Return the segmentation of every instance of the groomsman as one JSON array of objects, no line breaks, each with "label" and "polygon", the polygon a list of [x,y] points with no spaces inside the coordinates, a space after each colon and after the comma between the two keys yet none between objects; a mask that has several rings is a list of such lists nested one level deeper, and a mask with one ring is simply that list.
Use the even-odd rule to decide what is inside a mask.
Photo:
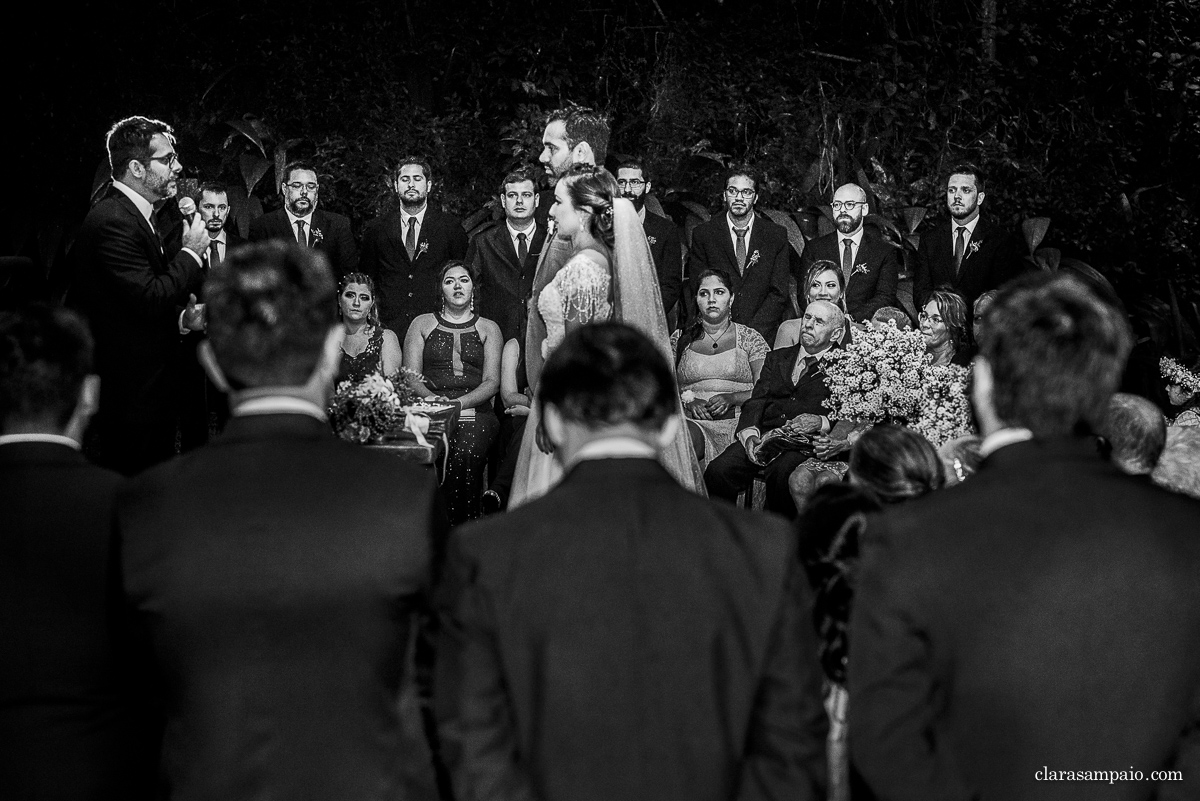
[{"label": "groomsman", "polygon": [[849,183],[838,188],[834,193],[832,205],[837,230],[814,239],[805,247],[796,276],[798,293],[802,298],[808,289],[803,283],[813,263],[819,260],[830,261],[841,266],[846,312],[855,321],[867,321],[880,308],[899,305],[896,294],[899,272],[898,252],[875,229],[866,227],[863,222],[870,211],[867,195],[858,184]]},{"label": "groomsman", "polygon": [[252,242],[273,238],[297,242],[301,245],[319,250],[326,255],[338,276],[357,271],[359,263],[359,253],[352,233],[349,219],[343,215],[318,208],[320,187],[318,176],[314,168],[303,161],[294,161],[284,167],[280,190],[284,203],[283,208],[268,213],[252,221],[250,225],[249,238]]},{"label": "groomsman", "polygon": [[535,212],[539,205],[535,176],[530,170],[520,169],[507,174],[501,183],[499,199],[505,215],[505,222],[480,234],[470,241],[465,262],[474,266],[476,274],[480,276],[477,309],[482,316],[497,323],[506,342],[523,334],[535,267],[546,238],[546,226],[536,223]]},{"label": "groomsman", "polygon": [[755,328],[769,343],[774,341],[776,330],[783,319],[789,304],[788,287],[791,251],[785,229],[753,211],[757,198],[757,176],[749,168],[737,167],[727,174],[723,196],[725,212],[696,227],[694,231],[686,269],[689,280],[685,300],[689,320],[697,315],[695,298],[698,288],[696,277],[706,269],[720,269],[731,277],[735,297],[731,320]]},{"label": "groomsman", "polygon": [[382,323],[403,342],[410,323],[420,314],[441,311],[442,297],[438,274],[445,261],[465,259],[468,247],[466,233],[459,219],[430,206],[428,200],[434,184],[430,163],[420,157],[410,156],[401,161],[393,177],[392,185],[400,202],[400,208],[383,215],[368,226],[363,237],[363,271],[373,278],[378,292],[378,307]]},{"label": "groomsman", "polygon": [[981,216],[981,209],[986,197],[984,172],[974,165],[964,164],[953,167],[946,182],[946,203],[950,217],[934,225],[922,234],[918,249],[914,281],[914,302],[917,309],[923,308],[932,290],[946,285],[964,298],[969,306],[985,291],[997,288],[1023,271],[1021,244],[1017,238],[993,221]]},{"label": "groomsman", "polygon": [[543,799],[547,801],[824,799],[826,720],[808,588],[795,552],[795,535],[781,519],[719,505],[682,489],[656,459],[680,425],[673,367],[644,335],[620,323],[587,324],[569,334],[546,362],[539,398],[548,435],[567,474],[548,494],[518,510],[461,528],[452,537],[438,605],[442,623],[435,698],[444,752],[459,799]]},{"label": "groomsman", "polygon": [[222,183],[206,182],[200,186],[200,194],[196,210],[204,222],[209,238],[208,246],[205,255],[205,269],[208,270],[225,259],[230,249],[244,243],[243,239],[226,228],[230,209],[226,187]]},{"label": "groomsman", "polygon": [[680,231],[673,221],[648,211],[645,206],[646,197],[651,191],[652,187],[642,163],[636,160],[627,160],[619,165],[617,171],[617,182],[624,196],[633,203],[643,224],[657,273],[665,314],[669,315],[678,301],[683,281],[682,250]]}]

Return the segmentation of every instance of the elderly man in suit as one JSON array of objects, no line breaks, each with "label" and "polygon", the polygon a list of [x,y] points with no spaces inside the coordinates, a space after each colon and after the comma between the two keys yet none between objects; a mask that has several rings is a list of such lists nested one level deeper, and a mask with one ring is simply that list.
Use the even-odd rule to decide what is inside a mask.
[{"label": "elderly man in suit", "polygon": [[680,295],[683,277],[682,258],[683,252],[679,228],[672,220],[649,211],[645,206],[646,198],[653,188],[642,161],[631,159],[618,164],[616,179],[623,196],[634,204],[644,228],[656,270],[665,313],[669,321]]},{"label": "elderly man in suit", "polygon": [[1012,234],[993,221],[981,216],[981,208],[986,197],[984,172],[974,165],[962,164],[952,168],[946,182],[946,203],[950,216],[923,233],[918,249],[914,279],[914,302],[917,309],[923,308],[932,290],[947,286],[963,297],[969,307],[985,291],[997,288],[1023,271],[1020,242]]},{"label": "elderly man in suit", "polygon": [[812,301],[802,317],[800,343],[771,351],[766,358],[750,399],[742,407],[735,442],[710,462],[704,474],[709,495],[735,502],[738,494],[748,489],[761,468],[765,466],[766,508],[791,518],[798,514],[788,487],[789,476],[797,466],[812,455],[811,449],[800,447],[767,456],[759,453],[766,433],[779,429],[784,433],[807,435],[829,432],[831,426],[823,405],[829,394],[820,359],[841,338],[846,319],[838,307],[826,301]]},{"label": "elderly man in suit", "polygon": [[438,602],[442,624],[435,697],[444,749],[458,797],[557,801],[771,799],[823,799],[826,773],[823,734],[828,727],[821,704],[810,595],[795,555],[795,537],[782,520],[710,502],[681,488],[655,458],[679,425],[672,368],[645,336],[620,323],[584,325],[569,335],[547,360],[539,398],[556,456],[568,471],[561,485],[520,510],[463,528],[453,536]]},{"label": "elderly man in suit", "polygon": [[535,214],[539,201],[534,173],[525,169],[517,169],[505,175],[500,187],[500,203],[505,215],[504,222],[474,237],[468,248],[466,259],[480,277],[478,311],[481,316],[498,323],[505,342],[523,335],[535,267],[546,238],[547,226],[536,223]]},{"label": "elderly man in suit", "polygon": [[344,333],[331,302],[336,286],[324,255],[293,243],[267,240],[235,250],[207,279],[208,338],[201,348],[202,360],[217,384],[232,387],[232,418],[222,435],[210,444],[142,475],[118,496],[115,527],[120,540],[125,593],[134,625],[152,645],[165,696],[164,768],[172,799],[402,798],[405,764],[398,697],[413,614],[429,582],[433,533],[443,524],[434,473],[333,437],[325,413]]},{"label": "elderly man in suit", "polygon": [[314,167],[302,161],[293,161],[284,167],[280,190],[284,203],[283,207],[253,220],[250,225],[249,240],[256,242],[274,238],[290,241],[321,251],[329,260],[338,276],[357,271],[359,263],[359,255],[348,217],[318,207],[320,187],[318,175]]},{"label": "elderly man in suit", "polygon": [[0,671],[0,798],[92,801],[153,798],[157,743],[152,719],[140,716],[132,693],[135,674],[123,630],[117,565],[111,526],[113,501],[120,475],[88,463],[80,453],[80,440],[97,403],[100,381],[92,370],[93,343],[84,321],[73,312],[44,306],[0,313],[0,610],[0,638],[4,652]]},{"label": "elderly man in suit", "polygon": [[732,313],[732,320],[755,329],[771,343],[788,307],[788,284],[791,267],[791,250],[785,229],[754,213],[758,180],[753,170],[736,166],[727,174],[724,193],[725,212],[694,228],[686,269],[689,280],[684,299],[689,318],[694,320],[697,313],[695,299],[698,288],[696,279],[706,268],[719,270],[731,276],[736,301]]},{"label": "elderly man in suit", "polygon": [[895,249],[875,230],[863,224],[870,211],[869,202],[865,192],[858,184],[848,183],[838,188],[833,195],[832,206],[837,231],[812,239],[805,248],[796,277],[799,293],[802,297],[808,289],[803,282],[813,264],[819,260],[829,261],[841,266],[846,314],[855,321],[868,321],[879,308],[898,306],[896,291],[899,275],[899,264]]},{"label": "elderly man in suit", "polygon": [[67,302],[87,315],[96,341],[96,369],[105,387],[93,426],[98,461],[129,476],[174,455],[177,411],[177,354],[181,333],[201,326],[201,316],[189,304],[203,281],[202,267],[209,240],[204,221],[198,216],[182,228],[181,248],[168,259],[153,223],[154,204],[175,196],[182,165],[175,150],[172,129],[164,122],[143,117],[130,117],[115,124],[105,140],[113,179],[112,187],[87,215],[71,252],[76,277]]},{"label": "elderly man in suit", "polygon": [[459,219],[430,206],[428,200],[434,184],[430,164],[422,157],[410,156],[401,161],[394,174],[392,184],[400,203],[400,208],[383,215],[369,225],[363,236],[363,271],[372,277],[378,290],[378,306],[383,327],[394,331],[402,341],[412,321],[420,314],[441,311],[442,301],[439,272],[446,261],[464,259],[468,249],[467,235]]},{"label": "elderly man in suit", "polygon": [[899,507],[868,528],[851,619],[849,673],[852,764],[880,799],[1195,799],[1200,793],[1200,502],[1167,493],[1103,460],[1087,431],[1101,422],[1132,341],[1124,316],[1070,274],[1038,274],[1002,289],[989,311],[974,372],[973,403],[984,437],[980,470],[963,484]]}]

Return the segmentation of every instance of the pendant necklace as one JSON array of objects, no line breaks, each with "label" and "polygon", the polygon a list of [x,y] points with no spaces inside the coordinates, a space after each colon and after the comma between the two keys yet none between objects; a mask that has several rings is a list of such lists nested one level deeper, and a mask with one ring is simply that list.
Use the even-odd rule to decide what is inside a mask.
[{"label": "pendant necklace", "polygon": [[719,341],[727,332],[733,323],[730,321],[720,333],[714,338],[705,331],[705,336],[712,340],[713,344],[712,347],[715,352],[719,347]]}]

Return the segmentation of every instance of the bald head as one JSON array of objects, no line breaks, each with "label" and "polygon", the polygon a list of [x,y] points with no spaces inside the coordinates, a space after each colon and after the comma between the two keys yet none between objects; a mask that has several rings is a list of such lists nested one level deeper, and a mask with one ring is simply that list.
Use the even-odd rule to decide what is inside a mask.
[{"label": "bald head", "polygon": [[845,325],[845,316],[839,307],[827,301],[818,300],[809,303],[801,321],[801,342],[806,352],[813,353],[821,351],[840,338]]},{"label": "bald head", "polygon": [[837,228],[840,233],[846,235],[852,235],[861,229],[864,218],[868,211],[866,192],[858,184],[848,183],[839,187],[835,192],[833,198],[833,211]]}]

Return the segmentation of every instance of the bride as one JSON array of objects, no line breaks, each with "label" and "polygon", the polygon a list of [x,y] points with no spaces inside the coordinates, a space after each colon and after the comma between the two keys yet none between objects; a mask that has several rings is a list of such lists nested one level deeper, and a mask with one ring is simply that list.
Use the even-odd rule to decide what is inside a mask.
[{"label": "bride", "polygon": [[[614,320],[629,324],[649,336],[671,363],[671,350],[656,275],[643,228],[632,203],[624,199],[610,172],[588,165],[575,165],[555,186],[555,202],[550,212],[557,225],[557,236],[570,241],[573,255],[536,297],[536,309],[545,325],[545,337],[540,344],[539,363],[561,342],[567,332],[587,323]],[[545,494],[561,477],[563,471],[540,434],[538,407],[535,403],[523,439],[510,501],[510,509]],[[703,495],[703,475],[682,426],[674,442],[663,452],[663,464],[682,486]]]}]

